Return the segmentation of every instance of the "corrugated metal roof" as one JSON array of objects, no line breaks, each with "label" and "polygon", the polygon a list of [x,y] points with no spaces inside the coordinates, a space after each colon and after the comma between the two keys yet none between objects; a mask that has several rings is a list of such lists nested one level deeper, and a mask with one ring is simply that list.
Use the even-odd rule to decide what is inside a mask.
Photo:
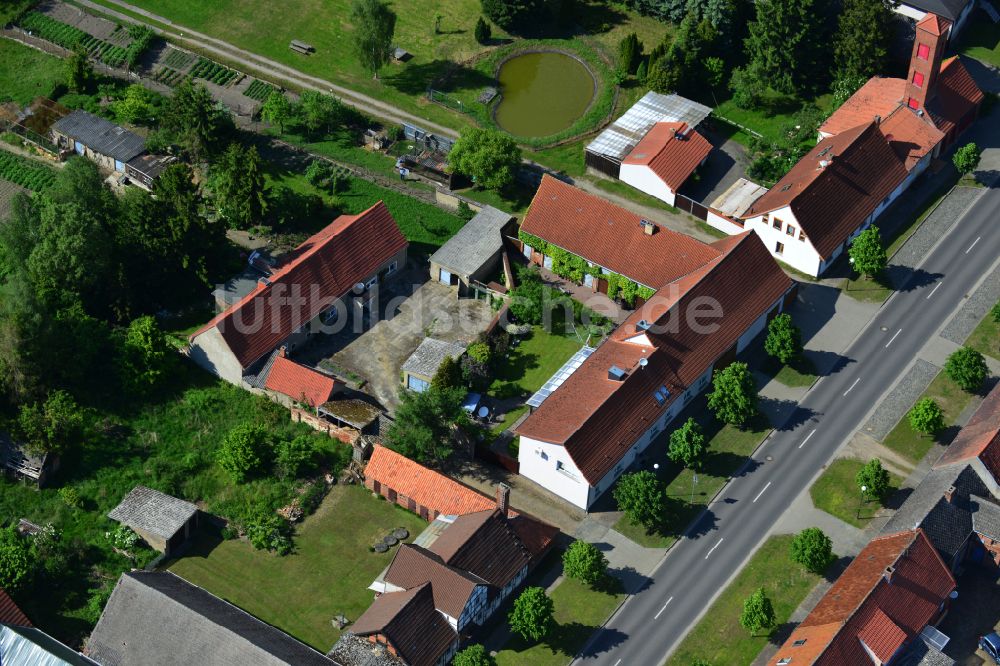
[{"label": "corrugated metal roof", "polygon": [[128,162],[145,151],[144,140],[139,136],[105,119],[81,110],[77,110],[62,118],[52,125],[54,130],[83,144],[95,152],[122,162]]},{"label": "corrugated metal roof", "polygon": [[0,627],[0,662],[5,666],[96,666],[96,663],[85,657],[36,628],[18,627],[4,625]]},{"label": "corrugated metal roof", "polygon": [[622,160],[657,122],[685,122],[691,127],[697,127],[711,112],[711,108],[675,94],[666,95],[650,91],[645,95],[623,115],[597,136],[587,147],[586,151]]},{"label": "corrugated metal roof", "polygon": [[755,201],[768,192],[768,189],[745,178],[740,178],[725,191],[709,204],[710,208],[730,217],[741,217],[751,206]]}]

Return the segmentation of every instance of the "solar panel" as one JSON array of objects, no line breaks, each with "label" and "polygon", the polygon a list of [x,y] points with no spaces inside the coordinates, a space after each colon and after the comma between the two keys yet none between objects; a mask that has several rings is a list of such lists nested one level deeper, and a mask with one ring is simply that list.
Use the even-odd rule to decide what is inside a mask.
[{"label": "solar panel", "polygon": [[529,399],[526,404],[532,408],[536,408],[542,404],[546,398],[567,380],[583,363],[595,350],[593,347],[585,346],[578,351],[533,395]]}]

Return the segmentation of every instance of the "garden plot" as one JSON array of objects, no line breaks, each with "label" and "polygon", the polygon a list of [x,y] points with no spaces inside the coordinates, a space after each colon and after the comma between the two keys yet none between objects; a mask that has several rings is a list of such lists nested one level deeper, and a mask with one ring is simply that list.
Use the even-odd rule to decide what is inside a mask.
[{"label": "garden plot", "polygon": [[[114,22],[86,13],[76,7],[60,2],[42,2],[35,10],[55,20],[70,25],[99,39],[108,41],[118,46],[125,47],[130,41],[127,32]],[[123,44],[119,42],[124,35]],[[116,39],[111,39],[114,34]]]}]

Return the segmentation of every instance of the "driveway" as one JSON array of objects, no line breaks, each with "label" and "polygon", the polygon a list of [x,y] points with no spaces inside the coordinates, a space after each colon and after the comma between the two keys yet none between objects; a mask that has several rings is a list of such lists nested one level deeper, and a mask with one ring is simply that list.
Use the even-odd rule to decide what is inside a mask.
[{"label": "driveway", "polygon": [[704,134],[712,144],[713,149],[704,165],[697,170],[696,175],[688,180],[680,189],[681,194],[706,205],[710,204],[740,178],[745,177],[749,161],[745,147],[717,130],[722,121],[716,121],[714,128],[708,120],[704,125]]},{"label": "driveway", "polygon": [[377,316],[370,321],[356,321],[351,317],[339,332],[318,334],[297,356],[305,362],[327,368],[339,374],[355,374],[366,382],[365,390],[391,411],[398,405],[401,386],[400,367],[425,337],[433,337],[444,341],[470,343],[488,326],[494,314],[487,302],[468,299],[459,299],[453,289],[437,282],[427,281],[427,268],[411,266],[378,295],[379,306]]}]

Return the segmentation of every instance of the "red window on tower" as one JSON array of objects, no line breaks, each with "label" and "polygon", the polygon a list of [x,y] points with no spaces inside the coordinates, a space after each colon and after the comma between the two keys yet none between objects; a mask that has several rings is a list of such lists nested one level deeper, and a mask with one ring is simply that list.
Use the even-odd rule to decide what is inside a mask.
[{"label": "red window on tower", "polygon": [[908,99],[908,104],[909,108],[917,110],[918,108],[919,110],[919,102],[915,99],[911,97],[911,98]]},{"label": "red window on tower", "polygon": [[922,87],[924,82],[924,74],[920,72],[914,72],[913,78],[912,80],[913,84],[917,87]]},{"label": "red window on tower", "polygon": [[929,55],[929,46],[925,44],[919,44],[917,51],[917,57],[923,60],[927,60]]}]

